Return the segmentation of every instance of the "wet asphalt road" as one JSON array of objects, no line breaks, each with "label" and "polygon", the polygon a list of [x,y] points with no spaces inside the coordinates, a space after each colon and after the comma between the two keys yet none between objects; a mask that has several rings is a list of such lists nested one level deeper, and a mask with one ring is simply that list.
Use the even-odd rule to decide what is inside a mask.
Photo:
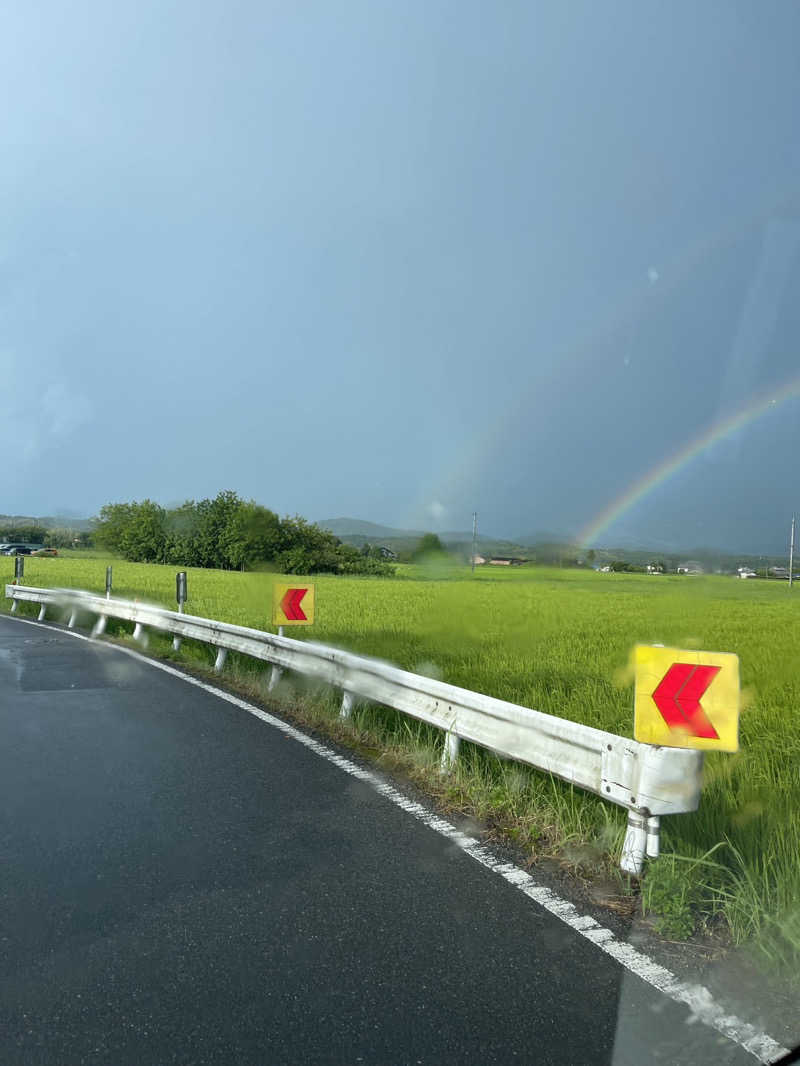
[{"label": "wet asphalt road", "polygon": [[753,1057],[702,1025],[487,869],[370,788],[254,716],[112,647],[78,640],[65,633],[0,617],[0,1063],[32,1064],[510,1063],[755,1063]]}]

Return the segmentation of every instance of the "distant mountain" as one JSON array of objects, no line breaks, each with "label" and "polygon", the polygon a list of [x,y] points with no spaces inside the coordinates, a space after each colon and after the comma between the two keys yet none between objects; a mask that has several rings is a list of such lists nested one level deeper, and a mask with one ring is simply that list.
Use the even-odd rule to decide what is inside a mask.
[{"label": "distant mountain", "polygon": [[354,518],[343,517],[331,519],[321,520],[316,523],[319,527],[328,530],[338,537],[356,536],[375,539],[386,538],[404,538],[419,537],[423,536],[423,531],[397,529],[368,521]]},{"label": "distant mountain", "polygon": [[568,545],[575,542],[571,536],[567,534],[550,531],[537,531],[517,538],[516,543],[525,546],[534,546],[538,544],[557,544]]},{"label": "distant mountain", "polygon": [[[382,539],[403,540],[420,538],[426,530],[399,529],[359,519],[343,517],[334,519],[320,520],[316,524],[322,528],[330,531],[340,538]],[[443,543],[472,543],[472,530],[437,532]],[[518,548],[520,543],[478,533],[477,540],[481,545],[498,544],[510,545],[515,543]]]},{"label": "distant mountain", "polygon": [[42,516],[38,517],[15,515],[0,515],[0,526],[9,526],[20,528],[27,526],[39,526],[47,529],[58,528],[64,528],[76,530],[87,530],[91,528],[91,520],[87,518],[81,518],[62,516]]},{"label": "distant mountain", "polygon": [[[407,551],[424,533],[420,530],[398,529],[355,518],[338,518],[318,521],[317,525],[332,532],[343,541],[360,548],[366,543],[379,544],[400,552]],[[477,540],[478,550],[485,556],[512,556],[526,557],[530,555],[520,543],[478,533]],[[464,554],[470,554],[472,542],[472,530],[438,532],[439,539],[451,550]]]}]

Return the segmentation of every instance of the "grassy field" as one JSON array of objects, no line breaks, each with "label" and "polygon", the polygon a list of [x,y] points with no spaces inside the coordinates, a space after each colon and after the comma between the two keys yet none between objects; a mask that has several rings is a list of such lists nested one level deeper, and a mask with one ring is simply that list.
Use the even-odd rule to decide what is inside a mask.
[{"label": "grassy field", "polygon": [[[727,929],[734,942],[756,944],[774,963],[797,959],[800,949],[800,674],[793,646],[800,593],[785,584],[717,578],[600,574],[561,569],[479,570],[400,567],[396,579],[317,576],[317,625],[291,634],[374,655],[415,671],[625,735],[632,735],[633,695],[627,664],[632,644],[654,642],[738,653],[744,692],[740,753],[708,755],[704,793],[698,813],[663,819],[662,858],[650,867],[640,893],[645,910],[657,915],[657,927],[668,937],[686,936],[699,926]],[[555,853],[587,871],[613,871],[624,831],[624,813],[580,791],[465,745],[456,772],[444,782],[436,776],[437,733],[383,708],[362,707],[347,728],[336,723],[335,705],[316,694],[305,717],[382,752],[389,752],[447,804],[471,812],[510,835],[534,857]],[[114,562],[114,594],[174,606],[175,568],[124,562],[86,553],[52,559],[25,559],[25,584],[103,590],[106,562]],[[272,574],[189,570],[187,611],[269,630]],[[239,676],[255,688],[262,683],[250,664],[239,663]],[[184,647],[180,654],[207,666],[211,652]],[[0,564],[5,582],[13,579],[13,558]],[[169,644],[163,641],[152,649],[169,656]]]}]

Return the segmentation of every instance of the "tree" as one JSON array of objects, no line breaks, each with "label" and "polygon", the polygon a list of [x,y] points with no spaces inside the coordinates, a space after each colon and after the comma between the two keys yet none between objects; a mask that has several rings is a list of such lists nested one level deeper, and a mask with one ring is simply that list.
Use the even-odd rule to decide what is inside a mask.
[{"label": "tree", "polygon": [[93,535],[91,531],[83,530],[79,531],[68,527],[53,527],[47,531],[43,542],[45,546],[58,549],[78,547],[82,548],[91,547],[93,540]]},{"label": "tree", "polygon": [[137,505],[130,503],[106,504],[101,510],[95,526],[95,540],[98,546],[114,552],[123,552],[122,544],[125,533],[133,518],[133,508]]},{"label": "tree", "polygon": [[98,545],[119,553],[129,560],[168,562],[176,565],[224,568],[243,568],[258,561],[275,561],[284,572],[309,574],[320,572],[342,573],[393,574],[394,568],[341,542],[331,533],[299,516],[281,520],[275,513],[253,501],[245,502],[234,491],[224,490],[213,499],[189,500],[167,512],[151,500],[104,505],[96,522],[96,538]]},{"label": "tree", "polygon": [[179,506],[168,511],[165,520],[165,561],[180,566],[200,566],[197,540],[197,533],[199,518],[195,501],[188,500]]},{"label": "tree", "polygon": [[44,527],[35,525],[21,526],[17,526],[10,524],[0,529],[0,538],[3,541],[36,544],[43,544],[46,539],[48,531]]},{"label": "tree", "polygon": [[437,534],[428,532],[422,536],[414,551],[413,556],[415,559],[434,554],[444,554],[445,548]]},{"label": "tree", "polygon": [[219,538],[220,553],[233,568],[242,568],[254,562],[272,560],[280,549],[281,541],[281,521],[275,513],[251,500],[242,504],[229,515],[228,521]]},{"label": "tree", "polygon": [[590,549],[587,553],[587,561],[589,565],[593,565],[596,558],[596,553],[594,549]]},{"label": "tree", "polygon": [[139,503],[133,503],[130,520],[125,527],[121,542],[121,549],[126,558],[132,561],[153,562],[163,562],[166,543],[165,522],[165,510],[151,500],[147,499]]},{"label": "tree", "polygon": [[131,561],[164,561],[167,540],[165,526],[166,512],[157,504],[147,499],[139,502],[106,505],[101,510],[95,531],[95,542],[100,546],[119,553]]},{"label": "tree", "polygon": [[196,504],[197,524],[195,537],[198,566],[230,569],[233,564],[223,548],[222,539],[225,529],[233,520],[236,513],[243,502],[233,490],[222,490],[213,500],[205,499]]}]

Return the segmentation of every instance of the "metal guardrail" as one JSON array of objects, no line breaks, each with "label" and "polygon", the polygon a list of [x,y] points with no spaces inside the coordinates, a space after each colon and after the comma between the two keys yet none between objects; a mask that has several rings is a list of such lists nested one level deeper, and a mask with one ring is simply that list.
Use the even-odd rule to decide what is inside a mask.
[{"label": "metal guardrail", "polygon": [[293,670],[342,690],[341,716],[348,717],[356,700],[365,700],[388,706],[442,729],[446,733],[442,765],[445,771],[457,757],[460,740],[466,740],[554,775],[628,810],[628,825],[620,864],[623,871],[639,875],[646,856],[658,857],[661,815],[696,811],[700,800],[703,753],[692,750],[653,746],[397,668],[392,665],[313,642],[302,641],[137,602],[111,599],[78,590],[37,588],[6,584],[6,597],[12,599],[12,613],[20,601],[40,604],[39,620],[43,620],[49,605],[69,613],[68,627],[73,628],[81,615],[97,616],[91,635],[101,636],[109,617],[134,623],[134,637],[141,640],[147,627],[174,635],[176,647],[183,638],[203,642],[217,648],[215,670],[221,671],[229,650],[271,663],[270,690],[284,670]]}]

